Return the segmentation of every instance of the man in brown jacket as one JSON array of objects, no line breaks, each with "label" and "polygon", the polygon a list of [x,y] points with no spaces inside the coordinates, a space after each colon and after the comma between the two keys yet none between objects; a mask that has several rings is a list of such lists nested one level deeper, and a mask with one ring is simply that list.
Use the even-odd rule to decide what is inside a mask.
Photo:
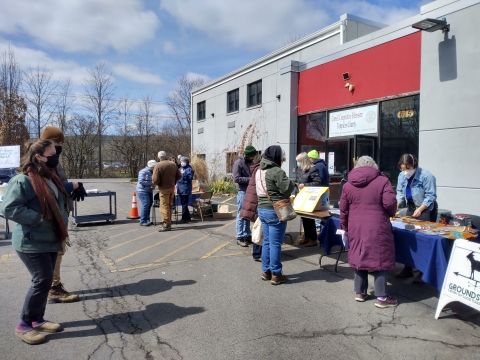
[{"label": "man in brown jacket", "polygon": [[159,161],[153,171],[152,184],[158,186],[159,190],[160,207],[160,211],[162,218],[162,223],[159,227],[160,232],[171,230],[172,210],[172,206],[174,199],[174,190],[176,182],[181,178],[181,174],[176,164],[168,160],[167,156],[165,151],[160,151],[158,154]]}]

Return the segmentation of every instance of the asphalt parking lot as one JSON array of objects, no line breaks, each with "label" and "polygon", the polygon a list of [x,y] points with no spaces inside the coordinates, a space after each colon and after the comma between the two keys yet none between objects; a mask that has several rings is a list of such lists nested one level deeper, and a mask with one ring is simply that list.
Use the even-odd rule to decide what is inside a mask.
[{"label": "asphalt parking lot", "polygon": [[[338,273],[334,273],[334,257],[324,257],[324,268],[318,269],[319,248],[298,248],[285,243],[282,254],[284,270],[290,281],[277,287],[260,279],[261,265],[251,259],[251,248],[241,248],[235,244],[235,219],[194,221],[190,224],[174,225],[171,232],[159,233],[156,227],[140,227],[137,221],[127,220],[134,186],[121,179],[85,180],[85,187],[116,191],[118,216],[114,224],[100,223],[69,226],[72,244],[64,258],[62,280],[69,291],[80,294],[82,300],[76,303],[47,305],[46,318],[62,323],[64,332],[47,335],[47,343],[36,346],[25,345],[13,334],[30,278],[25,268],[16,256],[8,240],[0,240],[0,301],[1,307],[0,350],[2,359],[311,359],[446,359],[450,358],[475,359],[480,358],[480,315],[466,307],[454,306],[444,312],[439,320],[433,319],[439,294],[431,287],[389,277],[389,291],[399,299],[400,305],[394,309],[377,309],[372,298],[364,303],[354,302],[353,273],[342,254]],[[89,198],[79,205],[80,212],[90,213],[104,212],[109,202],[102,198]],[[301,224],[296,219],[288,224],[287,232],[296,238]],[[235,198],[215,198],[216,203],[225,202],[235,211]]]}]

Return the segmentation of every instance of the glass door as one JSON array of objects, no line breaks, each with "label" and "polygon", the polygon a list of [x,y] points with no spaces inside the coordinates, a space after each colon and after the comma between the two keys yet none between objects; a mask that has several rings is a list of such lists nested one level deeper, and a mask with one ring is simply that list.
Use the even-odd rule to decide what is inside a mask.
[{"label": "glass door", "polygon": [[345,172],[348,173],[351,169],[351,156],[353,142],[352,139],[346,139],[344,140],[330,140],[326,141],[326,149],[325,160],[327,164],[330,176],[330,202],[333,203],[340,199],[340,184]]},{"label": "glass door", "polygon": [[377,142],[378,138],[374,136],[358,135],[354,135],[353,157],[355,160],[362,156],[369,156],[373,159],[378,163],[377,154]]}]

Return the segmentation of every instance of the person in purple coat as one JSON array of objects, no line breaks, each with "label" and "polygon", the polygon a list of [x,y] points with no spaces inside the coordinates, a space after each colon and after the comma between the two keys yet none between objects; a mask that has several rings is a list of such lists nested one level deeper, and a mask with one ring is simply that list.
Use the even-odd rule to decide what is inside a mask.
[{"label": "person in purple coat", "polygon": [[379,171],[376,163],[371,157],[363,156],[357,160],[355,167],[348,175],[348,182],[344,185],[340,203],[341,218],[340,223],[341,228],[347,233],[349,241],[348,262],[355,270],[354,282],[355,300],[361,302],[367,300],[368,278],[368,271],[373,272],[375,280],[374,285],[375,295],[377,299],[375,306],[381,308],[394,307],[398,305],[398,301],[387,294],[387,283],[388,271],[395,269],[395,253],[393,233],[390,217],[395,215],[397,208],[397,202],[395,194],[388,178]]}]

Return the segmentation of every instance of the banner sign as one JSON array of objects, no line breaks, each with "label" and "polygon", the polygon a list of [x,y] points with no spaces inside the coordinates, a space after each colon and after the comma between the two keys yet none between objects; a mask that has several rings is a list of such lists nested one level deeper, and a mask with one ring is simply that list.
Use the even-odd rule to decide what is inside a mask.
[{"label": "banner sign", "polygon": [[480,244],[474,242],[461,239],[456,239],[454,244],[449,261],[445,278],[440,295],[435,316],[437,320],[443,308],[449,303],[456,301],[460,302],[479,311],[480,311]]},{"label": "banner sign", "polygon": [[313,187],[307,186],[302,188],[296,196],[294,200],[293,206],[294,210],[306,212],[311,212],[322,209],[320,198],[325,192],[329,192],[329,187]]},{"label": "banner sign", "polygon": [[13,146],[4,146],[0,147],[0,169],[9,168],[16,168],[20,166],[20,145],[17,145]]},{"label": "banner sign", "polygon": [[328,157],[328,171],[330,175],[335,173],[335,153],[333,152],[329,152]]},{"label": "banner sign", "polygon": [[362,134],[377,134],[377,124],[378,104],[373,105],[370,105],[356,108],[338,111],[329,113],[329,138],[335,137]]}]

